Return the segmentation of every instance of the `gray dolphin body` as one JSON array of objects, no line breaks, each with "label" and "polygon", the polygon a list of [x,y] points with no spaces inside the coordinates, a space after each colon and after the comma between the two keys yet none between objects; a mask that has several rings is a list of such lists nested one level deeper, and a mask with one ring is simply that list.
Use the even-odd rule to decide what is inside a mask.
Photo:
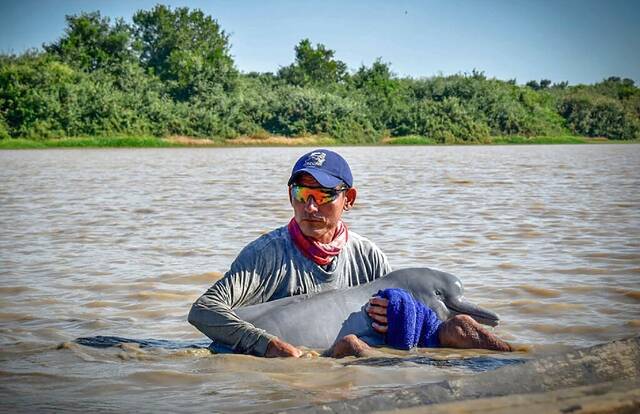
[{"label": "gray dolphin body", "polygon": [[457,314],[467,314],[480,323],[493,326],[497,325],[499,319],[496,314],[466,301],[463,296],[463,285],[456,276],[443,272],[426,268],[410,268],[394,271],[372,282],[347,289],[330,290],[310,295],[300,295],[236,309],[236,314],[242,319],[294,345],[315,348],[329,348],[338,339],[349,334],[354,334],[370,345],[377,346],[385,344],[383,337],[372,329],[370,319],[364,309],[369,299],[379,291],[389,288],[400,288],[409,291],[415,298],[431,308],[443,321]]}]

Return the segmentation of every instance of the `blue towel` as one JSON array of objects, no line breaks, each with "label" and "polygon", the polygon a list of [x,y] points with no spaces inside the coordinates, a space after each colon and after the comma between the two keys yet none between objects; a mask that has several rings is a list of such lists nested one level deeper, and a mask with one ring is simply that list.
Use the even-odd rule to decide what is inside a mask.
[{"label": "blue towel", "polygon": [[407,291],[403,289],[391,288],[390,289],[380,290],[377,295],[389,300],[387,311],[388,329],[385,339],[386,344],[395,348],[407,350],[416,346],[423,347],[437,347],[440,345],[438,337],[438,329],[442,323],[435,312],[425,305],[417,300]]}]

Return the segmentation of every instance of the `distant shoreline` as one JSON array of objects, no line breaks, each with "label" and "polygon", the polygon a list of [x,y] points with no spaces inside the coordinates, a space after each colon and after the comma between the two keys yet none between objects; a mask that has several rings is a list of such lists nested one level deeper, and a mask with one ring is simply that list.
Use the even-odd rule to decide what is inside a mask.
[{"label": "distant shoreline", "polygon": [[[38,149],[61,148],[169,148],[200,147],[204,148],[249,147],[333,146],[343,146],[364,145],[345,142],[326,136],[303,136],[299,137],[269,136],[252,137],[244,136],[231,139],[215,138],[200,138],[180,136],[165,137],[137,136],[117,136],[115,137],[84,137],[49,139],[38,139],[8,138],[0,140],[0,149]],[[477,143],[438,143],[430,138],[418,136],[405,136],[403,137],[388,137],[375,144],[365,144],[369,146],[402,145],[430,145],[435,146],[456,145],[524,145],[571,144],[638,144],[640,140],[612,140],[605,138],[599,138],[575,136],[547,136],[533,137],[511,136],[497,136],[488,138],[485,142]]]}]

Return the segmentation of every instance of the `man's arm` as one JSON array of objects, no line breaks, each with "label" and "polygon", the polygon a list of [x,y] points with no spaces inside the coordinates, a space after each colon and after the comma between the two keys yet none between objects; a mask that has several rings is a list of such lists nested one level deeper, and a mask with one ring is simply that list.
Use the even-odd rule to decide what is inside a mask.
[{"label": "man's arm", "polygon": [[244,287],[239,276],[227,273],[227,275],[212,286],[192,305],[188,318],[189,322],[204,334],[214,341],[227,346],[239,352],[255,354],[260,356],[265,355],[271,336],[265,332],[242,320],[233,311],[233,307],[243,306],[242,291]]},{"label": "man's arm", "polygon": [[212,287],[193,304],[187,320],[212,340],[226,345],[239,352],[253,354],[257,356],[274,357],[299,357],[302,353],[299,349],[262,330],[255,327],[251,324],[238,318],[230,304],[221,299],[229,296],[220,294],[221,291],[228,291],[229,288],[217,284]]},{"label": "man's arm", "polygon": [[[225,276],[205,292],[192,306],[188,319],[195,327],[215,342],[225,345],[239,352],[262,356],[298,356],[302,353],[291,345],[239,318],[233,310],[238,307],[262,302],[271,296],[271,292],[277,284],[278,275],[273,273],[266,262],[260,259],[256,251],[251,248],[245,248],[234,262]],[[264,277],[269,278],[265,282]]]}]

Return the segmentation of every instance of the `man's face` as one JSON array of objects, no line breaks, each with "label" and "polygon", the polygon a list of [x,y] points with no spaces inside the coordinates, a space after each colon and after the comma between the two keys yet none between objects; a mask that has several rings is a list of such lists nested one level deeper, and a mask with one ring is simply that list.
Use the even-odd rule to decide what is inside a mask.
[{"label": "man's face", "polygon": [[[304,235],[323,243],[329,243],[333,238],[334,234],[343,212],[353,206],[356,196],[356,191],[354,187],[340,193],[334,201],[319,205],[313,197],[309,197],[305,203],[292,199],[290,191],[289,198],[294,210],[294,217]],[[295,184],[307,187],[322,187],[310,174],[303,173],[295,179]]]}]

